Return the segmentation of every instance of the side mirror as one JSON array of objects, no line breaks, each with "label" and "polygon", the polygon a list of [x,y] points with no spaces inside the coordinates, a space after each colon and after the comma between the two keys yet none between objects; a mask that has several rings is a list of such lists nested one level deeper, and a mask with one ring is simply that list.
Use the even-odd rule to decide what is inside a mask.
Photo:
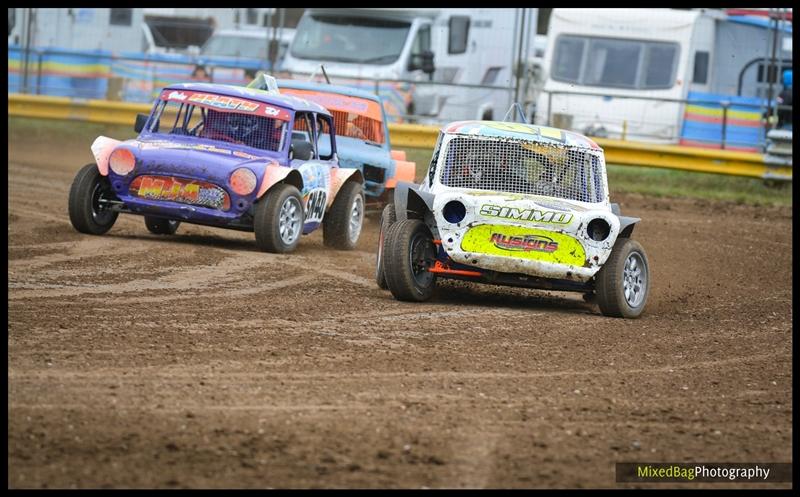
[{"label": "side mirror", "polygon": [[139,113],[138,115],[137,113],[134,129],[137,133],[142,131],[144,128],[146,124],[149,117],[149,115],[147,114],[143,114]]},{"label": "side mirror", "polygon": [[423,72],[429,75],[433,74],[435,70],[434,59],[434,53],[431,51],[423,51],[421,55],[421,68]]},{"label": "side mirror", "polygon": [[308,160],[312,159],[313,153],[313,147],[311,143],[307,141],[303,140],[292,140],[290,148],[290,158],[296,160]]},{"label": "side mirror", "polygon": [[434,60],[434,53],[431,51],[424,51],[420,53],[412,55],[409,61],[408,69],[409,71],[420,70],[429,75],[435,71]]}]

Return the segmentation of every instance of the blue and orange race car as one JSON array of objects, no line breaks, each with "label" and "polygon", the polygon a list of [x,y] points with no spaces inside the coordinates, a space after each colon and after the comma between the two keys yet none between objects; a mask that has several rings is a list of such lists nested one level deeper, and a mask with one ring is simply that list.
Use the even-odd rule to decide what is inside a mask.
[{"label": "blue and orange race car", "polygon": [[160,93],[149,115],[138,114],[135,128],[139,135],[136,139],[121,141],[101,136],[91,146],[97,163],[84,166],[74,179],[69,196],[69,215],[73,226],[80,232],[99,235],[108,232],[120,212],[143,215],[148,231],[158,234],[174,234],[182,222],[255,232],[256,244],[264,251],[281,253],[293,250],[302,236],[322,226],[325,246],[351,250],[359,239],[364,215],[363,173],[358,169],[338,167],[335,125],[332,114],[323,107],[307,100],[279,94],[276,88],[265,90],[213,84],[188,83],[169,86]]},{"label": "blue and orange race car", "polygon": [[406,152],[399,150],[392,150],[387,123],[386,114],[381,97],[360,89],[343,86],[295,80],[279,80],[278,84],[281,94],[292,95],[309,100],[323,106],[332,113],[336,124],[337,144],[337,155],[342,166],[356,168],[362,171],[365,181],[365,195],[378,201],[390,201],[393,197],[393,191],[399,181],[413,182],[415,178],[416,163],[406,160]]}]

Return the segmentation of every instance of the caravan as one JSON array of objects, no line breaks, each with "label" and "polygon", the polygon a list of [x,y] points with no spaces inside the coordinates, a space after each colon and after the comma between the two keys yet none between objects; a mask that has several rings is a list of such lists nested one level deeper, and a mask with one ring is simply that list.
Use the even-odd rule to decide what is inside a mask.
[{"label": "caravan", "polygon": [[512,69],[519,61],[534,57],[537,9],[485,9],[454,8],[444,9],[308,9],[297,26],[296,34],[283,66],[294,78],[303,79],[316,72],[322,64],[333,83],[364,88],[384,96],[387,111],[394,120],[410,115],[423,116],[421,120],[437,122],[465,119],[499,119],[512,102],[517,76]]},{"label": "caravan", "polygon": [[[760,126],[765,98],[769,98],[766,66],[773,34],[765,21],[760,24],[745,16],[731,15],[721,10],[631,9],[553,9],[550,20],[547,47],[543,63],[547,75],[543,90],[539,95],[535,123],[567,128],[592,136],[718,147],[732,144],[729,148],[754,149],[763,137]],[[788,36],[791,49],[791,27],[782,29],[781,36]],[[787,58],[786,54],[779,51],[778,58]],[[788,50],[788,65],[792,54]]]}]

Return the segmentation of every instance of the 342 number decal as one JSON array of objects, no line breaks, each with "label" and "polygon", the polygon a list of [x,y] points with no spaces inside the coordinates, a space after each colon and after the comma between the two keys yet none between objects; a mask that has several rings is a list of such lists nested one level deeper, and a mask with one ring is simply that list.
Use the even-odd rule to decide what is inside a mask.
[{"label": "342 number decal", "polygon": [[327,192],[323,189],[315,189],[308,193],[308,198],[306,204],[306,222],[320,222],[323,218],[324,215],[327,197]]}]

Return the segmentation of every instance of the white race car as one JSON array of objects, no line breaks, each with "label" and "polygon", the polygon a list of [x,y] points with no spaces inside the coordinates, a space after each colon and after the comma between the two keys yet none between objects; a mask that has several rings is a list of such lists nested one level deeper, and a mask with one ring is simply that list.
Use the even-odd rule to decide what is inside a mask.
[{"label": "white race car", "polygon": [[423,184],[398,183],[393,204],[387,205],[382,214],[376,273],[377,284],[402,301],[425,301],[432,296],[437,278],[451,278],[493,284],[585,293],[587,300],[596,300],[603,315],[637,318],[645,307],[650,283],[647,257],[642,246],[630,237],[639,218],[621,216],[618,204],[610,204],[603,150],[590,139],[570,131],[518,123],[486,121],[465,121],[448,124],[441,131]]}]

